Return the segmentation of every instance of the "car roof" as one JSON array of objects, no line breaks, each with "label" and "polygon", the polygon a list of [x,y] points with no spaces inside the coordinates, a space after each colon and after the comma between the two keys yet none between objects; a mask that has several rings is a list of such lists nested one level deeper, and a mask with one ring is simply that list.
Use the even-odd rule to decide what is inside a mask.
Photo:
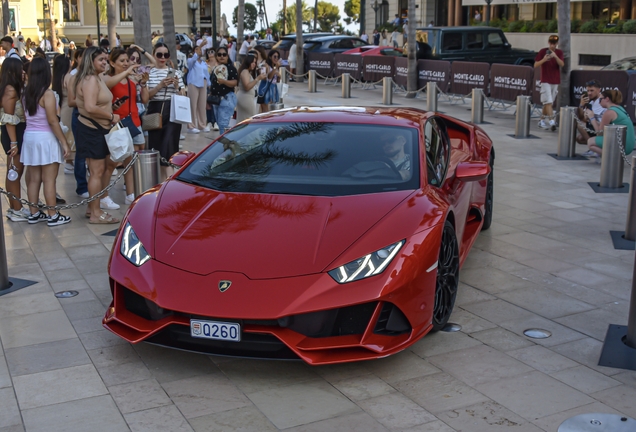
[{"label": "car roof", "polygon": [[325,36],[313,38],[306,42],[323,42],[332,40],[343,39],[354,39],[358,40],[359,38],[354,36],[344,35],[328,35],[330,36]]},{"label": "car roof", "polygon": [[[309,37],[313,38],[317,37],[333,35],[333,33],[323,32],[322,33],[318,32],[320,33],[303,33],[302,36],[304,39]],[[296,38],[296,34],[289,34],[284,36],[280,39],[291,39],[295,40]]]},{"label": "car roof", "polygon": [[438,26],[433,27],[423,27],[415,29],[419,31],[431,30],[456,31],[463,32],[480,31],[489,30],[487,31],[494,30],[501,30],[497,27],[483,26],[448,26],[450,27],[444,26],[445,27]]},{"label": "car roof", "polygon": [[374,124],[387,126],[410,127],[419,127],[419,122],[423,119],[434,115],[434,113],[415,108],[405,107],[396,108],[378,107],[332,106],[326,107],[304,106],[297,106],[257,115],[251,118],[250,122],[313,122],[318,121],[332,123]]}]

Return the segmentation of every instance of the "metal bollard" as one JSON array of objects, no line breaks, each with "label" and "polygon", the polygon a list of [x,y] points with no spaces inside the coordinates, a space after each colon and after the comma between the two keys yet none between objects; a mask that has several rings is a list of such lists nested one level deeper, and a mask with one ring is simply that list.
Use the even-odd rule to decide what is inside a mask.
[{"label": "metal bollard", "polygon": [[134,193],[136,197],[142,194],[149,189],[160,183],[160,155],[158,150],[137,150],[138,158],[133,167]]},{"label": "metal bollard", "polygon": [[530,106],[530,96],[525,96],[521,95],[517,96],[516,107],[515,138],[526,138],[529,136],[530,122],[531,111]]},{"label": "metal bollard", "polygon": [[289,71],[284,67],[281,67],[280,69],[281,83],[286,84],[288,83],[288,75]]},{"label": "metal bollard", "polygon": [[[628,201],[626,225],[625,230],[624,238],[631,241],[636,241],[636,220],[633,219],[636,218],[636,197],[633,196],[636,194],[636,154],[632,158],[632,162],[630,180],[630,189]],[[633,300],[636,301],[636,296]]]},{"label": "metal bollard", "polygon": [[484,94],[481,89],[473,88],[472,90],[471,113],[471,122],[477,124],[483,123],[484,111]]},{"label": "metal bollard", "polygon": [[342,76],[342,98],[349,98],[351,97],[350,93],[351,91],[351,78],[349,73],[343,73]]},{"label": "metal bollard", "polygon": [[560,115],[559,136],[557,152],[557,156],[560,157],[572,158],[575,156],[576,136],[576,124],[575,117],[577,108],[573,107],[562,107],[560,110]]},{"label": "metal bollard", "polygon": [[316,88],[316,74],[315,70],[309,70],[308,75],[308,92],[313,93],[317,91]]},{"label": "metal bollard", "polygon": [[[636,349],[636,258],[635,260],[632,282],[629,313],[628,316],[627,332],[625,340],[625,343],[628,347]],[[636,160],[636,157],[632,157],[632,161]]]},{"label": "metal bollard", "polygon": [[435,112],[437,111],[438,93],[438,88],[436,82],[430,81],[426,85],[427,97],[427,111],[431,111]]},{"label": "metal bollard", "polygon": [[[5,242],[4,227],[1,221],[0,222],[0,281],[0,292],[11,287],[12,285],[9,279],[8,271],[7,258],[6,247]],[[2,213],[2,200],[0,197],[0,216]]]},{"label": "metal bollard", "polygon": [[626,137],[626,126],[616,125],[608,125],[604,127],[603,136],[603,149],[601,163],[601,170],[599,186],[605,188],[620,188],[623,184],[623,161],[619,147],[619,140],[624,144]]},{"label": "metal bollard", "polygon": [[383,81],[383,94],[382,103],[385,105],[391,105],[392,103],[393,91],[393,85],[392,78],[390,77],[384,77],[382,81]]}]

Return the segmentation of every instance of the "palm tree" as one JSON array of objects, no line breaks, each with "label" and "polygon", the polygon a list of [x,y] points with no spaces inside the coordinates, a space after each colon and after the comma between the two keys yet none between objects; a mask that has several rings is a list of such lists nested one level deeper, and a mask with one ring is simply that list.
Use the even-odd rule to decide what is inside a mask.
[{"label": "palm tree", "polygon": [[559,39],[559,48],[563,51],[564,59],[564,65],[561,69],[561,82],[559,90],[559,106],[562,107],[568,106],[570,102],[570,79],[571,57],[571,51],[570,47],[571,33],[570,8],[570,0],[557,0],[558,29]]},{"label": "palm tree", "polygon": [[7,0],[2,0],[2,32],[5,36],[6,35],[10,34],[10,22],[9,1]]},{"label": "palm tree", "polygon": [[[296,65],[297,63],[296,71],[297,75],[304,75],[304,59],[302,31],[303,15],[303,0],[296,0],[296,42],[297,58]],[[303,82],[304,78],[300,77],[298,81]]]},{"label": "palm tree", "polygon": [[132,2],[134,22],[133,20],[134,30],[134,36],[135,44],[149,51],[152,49],[150,13],[149,0],[136,0]]},{"label": "palm tree", "polygon": [[117,17],[116,0],[107,0],[107,32],[110,44],[110,48],[114,49],[116,45],[116,33]]},{"label": "palm tree", "polygon": [[176,52],[174,14],[173,8],[173,4],[172,0],[162,0],[163,29],[163,41],[167,46],[170,52],[174,54],[174,63],[176,66]]},{"label": "palm tree", "polygon": [[239,47],[244,38],[244,29],[245,5],[245,0],[238,0],[237,23],[237,44]]},{"label": "palm tree", "polygon": [[408,0],[408,14],[409,20],[407,30],[408,58],[407,71],[408,69],[407,80],[407,98],[414,98],[416,94],[418,78],[416,48],[416,22],[415,18],[416,14],[415,4],[415,0]]}]

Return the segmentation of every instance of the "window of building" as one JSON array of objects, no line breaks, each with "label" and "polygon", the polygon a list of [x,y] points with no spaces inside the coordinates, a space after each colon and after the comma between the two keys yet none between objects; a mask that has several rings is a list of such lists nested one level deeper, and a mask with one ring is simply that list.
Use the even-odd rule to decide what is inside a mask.
[{"label": "window of building", "polygon": [[119,0],[120,20],[121,21],[132,21],[132,1],[130,0]]},{"label": "window of building", "polygon": [[63,12],[63,20],[66,22],[80,22],[79,8],[80,0],[62,0]]}]

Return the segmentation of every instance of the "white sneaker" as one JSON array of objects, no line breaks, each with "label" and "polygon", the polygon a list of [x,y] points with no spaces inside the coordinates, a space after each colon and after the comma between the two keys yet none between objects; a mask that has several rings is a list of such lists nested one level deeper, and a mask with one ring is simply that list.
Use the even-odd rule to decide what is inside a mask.
[{"label": "white sneaker", "polygon": [[555,131],[557,127],[556,123],[554,119],[551,119],[549,122],[550,129],[553,131]]},{"label": "white sneaker", "polygon": [[182,150],[184,147],[182,144],[179,144],[179,150]]},{"label": "white sneaker", "polygon": [[216,123],[214,123],[213,129],[214,131],[218,131],[219,129],[218,124]]},{"label": "white sneaker", "polygon": [[80,197],[83,198],[87,198],[89,197],[89,193],[87,192],[85,192],[81,194],[76,194]]},{"label": "white sneaker", "polygon": [[186,139],[185,135],[180,135],[180,140],[185,140]]},{"label": "white sneaker", "polygon": [[540,128],[547,129],[550,127],[548,125],[543,119],[539,121],[538,125]]},{"label": "white sneaker", "polygon": [[65,163],[64,166],[64,174],[74,174],[74,168],[73,164],[69,163]]},{"label": "white sneaker", "polygon": [[114,169],[112,175],[111,173],[111,177],[114,177],[118,175],[118,173],[117,169]]},{"label": "white sneaker", "polygon": [[120,205],[112,201],[112,199],[108,196],[106,197],[101,199],[100,202],[100,208],[103,209],[112,210],[116,210],[120,208]]},{"label": "white sneaker", "polygon": [[596,155],[596,153],[590,150],[588,150],[588,151],[582,154],[582,156],[589,157],[595,157]]},{"label": "white sneaker", "polygon": [[16,210],[9,208],[7,211],[6,216],[8,219],[14,222],[25,222],[28,220],[28,216],[30,215],[29,211],[23,208],[20,210]]},{"label": "white sneaker", "polygon": [[189,130],[188,128],[188,133],[195,134],[199,134],[200,132],[200,130],[196,128],[190,128]]},{"label": "white sneaker", "polygon": [[211,130],[212,130],[214,126],[213,123],[209,122],[206,126],[206,129]]},{"label": "white sneaker", "polygon": [[211,131],[211,128],[208,126],[206,126],[202,131],[202,132],[207,133]]},{"label": "white sneaker", "polygon": [[127,195],[125,199],[125,203],[126,205],[130,205],[135,199],[134,193],[132,194]]}]

